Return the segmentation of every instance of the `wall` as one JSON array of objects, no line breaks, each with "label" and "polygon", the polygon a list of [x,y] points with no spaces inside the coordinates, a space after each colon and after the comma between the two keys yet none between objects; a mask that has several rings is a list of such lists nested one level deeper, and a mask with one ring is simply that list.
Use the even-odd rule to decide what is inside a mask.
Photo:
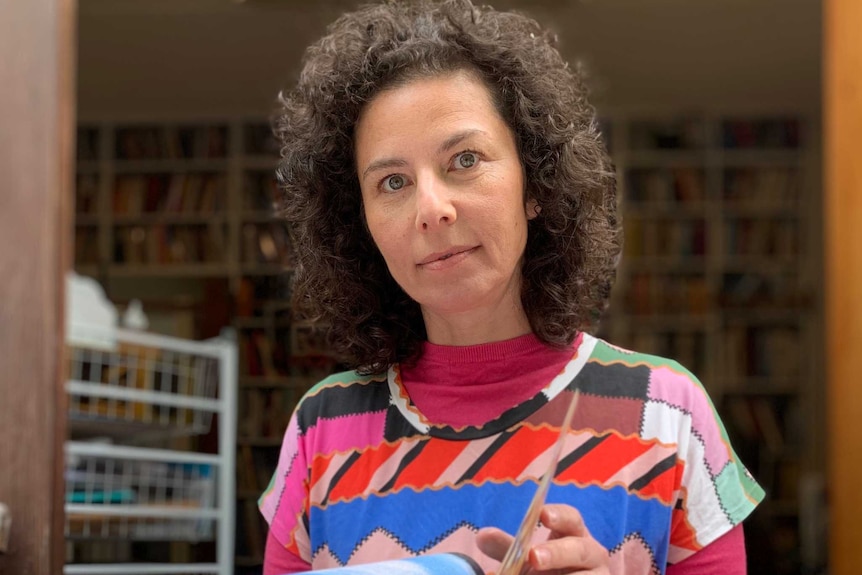
[{"label": "wall", "polygon": [[[593,74],[594,100],[606,109],[733,110],[820,110],[820,2],[816,0],[545,0],[499,0],[495,6],[529,6],[528,12],[559,31],[564,52],[571,61],[584,60]],[[354,0],[321,0],[313,3],[288,0],[81,0],[79,60],[79,112],[82,119],[206,117],[266,113],[279,89],[292,84],[303,48],[322,33],[326,24]]]}]

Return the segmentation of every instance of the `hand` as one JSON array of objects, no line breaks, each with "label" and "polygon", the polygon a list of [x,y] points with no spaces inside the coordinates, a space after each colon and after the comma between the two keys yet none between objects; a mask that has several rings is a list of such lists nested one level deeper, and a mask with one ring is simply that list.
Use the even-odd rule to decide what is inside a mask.
[{"label": "hand", "polygon": [[[551,531],[547,541],[533,545],[529,552],[527,565],[522,575],[610,575],[608,551],[592,538],[579,512],[571,506],[559,504],[550,504],[544,506],[540,515],[540,522]],[[477,535],[477,543],[481,551],[493,559],[501,562],[514,538],[498,528],[482,528]]]}]

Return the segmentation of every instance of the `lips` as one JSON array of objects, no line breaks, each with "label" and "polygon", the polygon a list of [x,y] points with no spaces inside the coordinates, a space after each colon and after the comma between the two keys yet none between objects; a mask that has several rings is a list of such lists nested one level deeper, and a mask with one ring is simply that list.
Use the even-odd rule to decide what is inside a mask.
[{"label": "lips", "polygon": [[477,248],[479,246],[455,246],[444,251],[433,253],[421,260],[417,265],[423,266],[437,262],[445,261],[460,254],[465,254]]}]

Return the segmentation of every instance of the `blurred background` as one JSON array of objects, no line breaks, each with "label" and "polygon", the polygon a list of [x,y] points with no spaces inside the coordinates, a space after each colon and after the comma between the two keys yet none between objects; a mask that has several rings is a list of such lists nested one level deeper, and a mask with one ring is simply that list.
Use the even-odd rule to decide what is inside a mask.
[{"label": "blurred background", "polygon": [[[619,176],[626,247],[611,308],[598,333],[616,344],[677,359],[703,380],[742,460],[768,492],[767,499],[746,523],[750,574],[825,574],[824,424],[821,190],[821,6],[819,0],[507,0],[494,3],[497,8],[520,8],[557,32],[565,58],[583,64]],[[149,331],[184,339],[202,339],[230,333],[238,350],[238,375],[226,382],[236,393],[239,418],[231,454],[218,439],[218,423],[187,434],[183,446],[219,455],[236,468],[235,487],[220,505],[181,517],[187,522],[212,520],[209,511],[234,507],[236,532],[229,570],[244,574],[260,573],[265,533],[255,501],[268,484],[290,410],[308,386],[338,367],[315,329],[292,321],[288,302],[292,256],[289,238],[272,211],[277,151],[266,122],[278,91],[293,86],[303,51],[339,13],[358,4],[348,0],[78,0],[78,120],[74,270],[97,281],[122,313],[134,299],[142,301]],[[215,558],[212,529],[175,530],[164,520],[149,530],[113,531],[89,516],[67,519],[67,562],[78,563],[155,560],[195,564]],[[79,421],[92,409],[116,409],[83,396],[77,402]],[[110,435],[110,431],[72,426],[81,439]],[[78,358],[81,375],[103,359]],[[181,482],[201,481],[198,469]]]}]

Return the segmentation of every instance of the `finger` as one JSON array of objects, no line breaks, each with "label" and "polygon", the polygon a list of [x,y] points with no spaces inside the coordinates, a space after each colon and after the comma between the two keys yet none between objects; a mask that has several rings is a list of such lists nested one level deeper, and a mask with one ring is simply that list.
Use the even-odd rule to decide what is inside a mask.
[{"label": "finger", "polygon": [[568,572],[573,569],[586,571],[600,568],[608,564],[608,551],[591,537],[566,537],[534,546],[530,551],[528,558],[531,567],[537,571],[546,571],[554,569],[562,569]]},{"label": "finger", "polygon": [[544,506],[540,515],[540,522],[551,531],[550,539],[558,539],[562,537],[572,536],[581,537],[589,537],[590,533],[585,524],[582,516],[578,510],[568,505],[560,504],[549,504]]},{"label": "finger", "polygon": [[494,560],[501,561],[507,552],[514,539],[512,536],[497,528],[491,527],[487,527],[479,530],[477,534],[476,542],[480,551]]}]

